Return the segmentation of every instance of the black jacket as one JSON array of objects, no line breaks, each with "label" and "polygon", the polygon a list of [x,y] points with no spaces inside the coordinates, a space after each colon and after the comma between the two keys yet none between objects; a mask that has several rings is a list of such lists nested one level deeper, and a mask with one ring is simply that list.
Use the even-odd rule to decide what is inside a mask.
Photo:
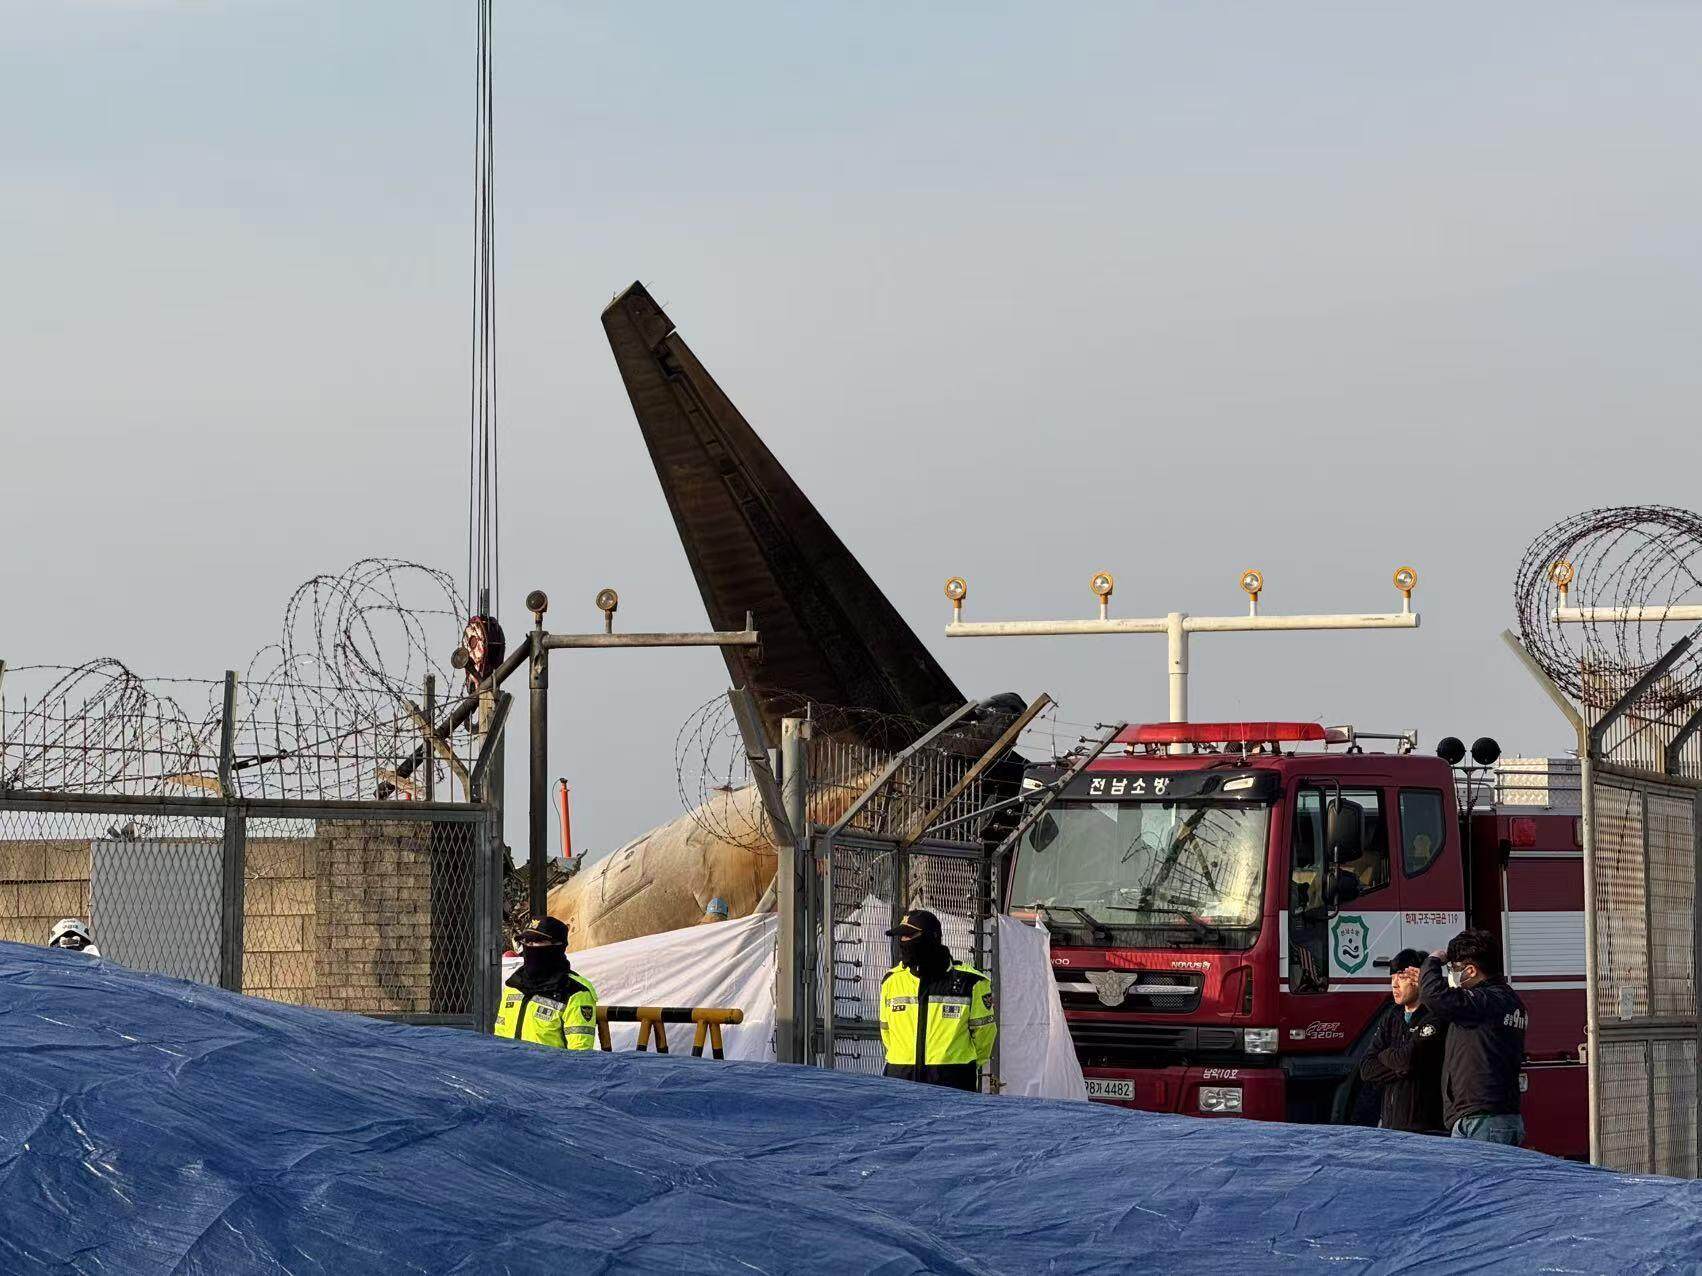
[{"label": "black jacket", "polygon": [[1361,1078],[1382,1088],[1381,1126],[1388,1129],[1435,1134],[1446,1133],[1442,1123],[1442,1073],[1447,1027],[1420,1005],[1409,1024],[1401,1007],[1393,1004],[1377,1026],[1360,1065]]},{"label": "black jacket", "polygon": [[1472,988],[1449,988],[1440,958],[1430,956],[1421,969],[1420,1004],[1448,1026],[1443,1067],[1443,1119],[1449,1129],[1466,1116],[1520,1113],[1519,1077],[1524,1059],[1528,1019],[1524,1006],[1504,977],[1493,977]]}]

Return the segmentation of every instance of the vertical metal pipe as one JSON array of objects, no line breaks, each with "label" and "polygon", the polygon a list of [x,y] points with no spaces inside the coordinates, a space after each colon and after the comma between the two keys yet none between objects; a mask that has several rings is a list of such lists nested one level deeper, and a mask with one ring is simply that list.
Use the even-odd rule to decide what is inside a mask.
[{"label": "vertical metal pipe", "polygon": [[820,913],[819,966],[822,973],[822,1004],[820,1012],[821,1036],[821,1066],[832,1070],[835,1066],[835,1021],[837,1013],[837,970],[834,928],[834,835],[831,827],[822,836],[819,858],[820,870],[817,887]]},{"label": "vertical metal pipe", "polygon": [[529,849],[529,904],[531,916],[541,918],[547,913],[548,814],[548,671],[549,651],[545,643],[546,635],[541,626],[534,628],[530,662]]},{"label": "vertical metal pipe", "polygon": [[246,838],[245,817],[240,806],[231,801],[225,808],[221,852],[221,906],[219,983],[221,987],[240,994],[243,988],[245,902],[245,866]]},{"label": "vertical metal pipe", "polygon": [[232,780],[236,723],[236,700],[237,676],[235,672],[227,670],[224,679],[218,777],[222,794],[227,798],[233,797]]},{"label": "vertical metal pipe", "polygon": [[800,907],[804,902],[800,865],[807,861],[808,825],[806,815],[807,774],[806,723],[802,718],[786,717],[781,723],[781,799],[789,831],[779,838],[776,875],[778,915],[776,989],[776,1058],[783,1063],[805,1063],[806,1000],[803,996],[805,965],[799,939],[807,932],[807,919],[800,918]]},{"label": "vertical metal pipe", "polygon": [[[480,867],[485,882],[482,939],[479,961],[479,978],[485,1001],[480,1030],[488,1032],[493,1025],[501,978],[500,946],[504,942],[503,917],[504,886],[510,861],[504,832],[506,731],[504,727],[490,743],[489,758],[477,800],[487,806],[487,854]],[[481,703],[481,726],[490,731],[493,695],[487,692]]]},{"label": "vertical metal pipe", "polygon": [[1581,782],[1583,903],[1586,980],[1586,1011],[1587,1115],[1590,1163],[1601,1166],[1601,1072],[1598,1012],[1599,978],[1597,947],[1597,913],[1595,841],[1594,759],[1586,736],[1580,759]]},{"label": "vertical metal pipe", "polygon": [[422,726],[425,748],[423,795],[426,801],[436,801],[435,782],[437,760],[432,739],[435,732],[436,712],[436,679],[434,674],[427,673],[424,684],[424,722]]},{"label": "vertical metal pipe", "polygon": [[1184,613],[1173,612],[1168,614],[1166,621],[1169,681],[1169,720],[1173,722],[1188,722],[1188,674],[1189,640]]}]

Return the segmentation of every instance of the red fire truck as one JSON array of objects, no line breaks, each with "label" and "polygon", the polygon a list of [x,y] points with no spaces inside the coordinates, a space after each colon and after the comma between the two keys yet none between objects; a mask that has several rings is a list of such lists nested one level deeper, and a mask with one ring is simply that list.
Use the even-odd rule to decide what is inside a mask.
[{"label": "red fire truck", "polygon": [[1358,1062],[1379,1016],[1390,1011],[1389,962],[1401,949],[1437,950],[1468,924],[1500,936],[1509,976],[1530,1012],[1524,1106],[1529,1146],[1564,1156],[1587,1157],[1582,871],[1579,820],[1543,805],[1508,806],[1477,798],[1463,819],[1456,770],[1440,757],[1419,755],[1405,736],[1392,752],[1371,752],[1352,730],[1309,723],[1165,724],[1126,728],[1088,766],[1033,767],[1024,783],[1056,792],[1017,844],[1004,881],[1008,911],[1048,927],[1059,992],[1092,1099],[1147,1111],[1312,1122],[1375,1122],[1375,1097],[1358,1079]]}]

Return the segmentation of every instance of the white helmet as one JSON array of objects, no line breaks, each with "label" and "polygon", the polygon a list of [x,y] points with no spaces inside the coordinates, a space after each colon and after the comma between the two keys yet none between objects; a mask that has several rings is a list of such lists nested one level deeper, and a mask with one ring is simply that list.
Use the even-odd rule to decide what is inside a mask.
[{"label": "white helmet", "polygon": [[[51,931],[48,946],[80,949],[92,946],[93,940],[89,927],[78,918],[64,918],[55,924]],[[67,938],[77,942],[66,943]]]}]

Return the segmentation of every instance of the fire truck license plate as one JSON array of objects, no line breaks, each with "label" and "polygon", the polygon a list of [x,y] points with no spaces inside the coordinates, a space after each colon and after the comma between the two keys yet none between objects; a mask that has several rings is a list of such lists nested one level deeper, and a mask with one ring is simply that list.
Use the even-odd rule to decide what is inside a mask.
[{"label": "fire truck license plate", "polygon": [[1119,1079],[1085,1078],[1087,1098],[1094,1099],[1134,1100],[1133,1080]]}]

